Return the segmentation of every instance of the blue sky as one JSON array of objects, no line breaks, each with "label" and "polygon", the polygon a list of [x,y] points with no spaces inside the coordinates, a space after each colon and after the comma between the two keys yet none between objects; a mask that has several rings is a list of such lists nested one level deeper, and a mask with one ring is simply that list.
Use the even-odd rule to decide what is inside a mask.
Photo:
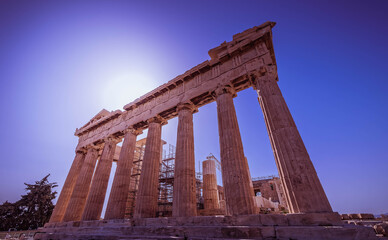
[{"label": "blue sky", "polygon": [[[0,4],[0,147],[1,155],[0,182],[0,202],[18,200],[24,189],[23,182],[33,182],[51,173],[50,179],[62,186],[73,159],[77,138],[72,134],[103,108],[110,110],[119,109],[136,98],[209,58],[208,50],[232,39],[232,35],[267,21],[278,22],[272,32],[279,73],[279,84],[332,206],[335,211],[383,213],[388,211],[388,190],[386,186],[388,178],[388,124],[388,80],[388,28],[387,1],[176,1],[20,1],[2,0]],[[278,174],[256,93],[251,89],[246,89],[234,100],[246,155],[249,162],[252,177]],[[219,150],[216,105],[212,103],[201,108],[194,116],[196,161],[204,160],[210,152],[219,158]],[[177,119],[172,119],[163,129],[162,138],[175,146]]]}]

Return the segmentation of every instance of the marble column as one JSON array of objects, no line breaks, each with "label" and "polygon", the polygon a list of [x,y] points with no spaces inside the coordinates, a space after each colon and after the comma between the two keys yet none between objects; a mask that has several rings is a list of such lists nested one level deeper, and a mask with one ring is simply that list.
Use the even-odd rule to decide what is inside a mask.
[{"label": "marble column", "polygon": [[115,151],[118,140],[111,137],[104,140],[104,146],[102,154],[99,161],[94,175],[85,207],[82,217],[82,220],[99,220],[101,215],[105,198],[107,188]]},{"label": "marble column", "polygon": [[73,221],[77,221],[81,220],[81,218],[89,191],[90,185],[91,180],[93,175],[95,166],[98,156],[98,149],[93,146],[88,146],[87,153],[85,157],[84,163],[83,163],[78,177],[72,194],[69,201],[65,214],[63,218],[63,222]]},{"label": "marble column", "polygon": [[279,173],[284,189],[289,209],[291,213],[326,212],[332,212],[332,209],[324,191],[308,153],[285,101],[277,84],[276,75],[276,68],[263,68],[254,77],[254,84],[258,94],[259,102],[263,112],[265,121],[270,139]]},{"label": "marble column", "polygon": [[196,109],[190,104],[182,104],[177,107],[178,117],[178,124],[177,137],[176,152],[174,174],[173,201],[172,217],[180,217],[195,216],[197,215],[196,198],[196,187],[195,168],[194,145],[193,120],[193,113]]},{"label": "marble column", "polygon": [[142,168],[140,178],[139,185],[136,197],[136,201],[134,217],[137,218],[151,218],[156,217],[156,213],[158,208],[158,196],[159,176],[161,156],[161,132],[162,124],[164,123],[163,119],[159,117],[155,117],[147,121],[149,125],[143,161],[142,162]]},{"label": "marble column", "polygon": [[254,194],[251,182],[249,170],[247,161],[244,155],[243,147],[233,100],[235,93],[233,89],[227,86],[223,87],[219,87],[215,92],[217,106],[219,134],[219,138],[221,151],[221,160],[222,176],[227,210],[229,214],[236,215],[253,214],[257,212],[254,203]]},{"label": "marble column", "polygon": [[131,173],[133,165],[134,153],[136,145],[136,136],[143,132],[132,128],[130,128],[125,131],[124,141],[121,150],[115,174],[109,199],[105,215],[105,219],[124,219],[125,215],[125,211],[127,202],[129,187],[131,180]]},{"label": "marble column", "polygon": [[86,151],[82,150],[77,151],[77,152],[66,179],[58,199],[49,221],[50,223],[55,222],[62,222],[67,207],[72,193],[73,191],[78,177],[83,163],[85,158],[85,152]]},{"label": "marble column", "polygon": [[202,162],[203,168],[203,191],[204,205],[204,209],[219,209],[220,207],[218,193],[217,181],[216,172],[216,162],[213,160],[209,159]]}]

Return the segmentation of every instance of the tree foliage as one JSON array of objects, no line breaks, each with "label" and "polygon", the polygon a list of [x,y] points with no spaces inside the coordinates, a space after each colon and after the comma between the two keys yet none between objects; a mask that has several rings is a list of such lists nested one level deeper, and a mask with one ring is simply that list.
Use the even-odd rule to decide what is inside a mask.
[{"label": "tree foliage", "polygon": [[5,231],[10,228],[14,228],[21,230],[35,229],[44,225],[49,219],[54,208],[52,201],[58,193],[52,189],[58,186],[56,183],[50,183],[48,180],[49,174],[41,180],[34,183],[36,184],[29,184],[25,183],[27,193],[21,196],[21,199],[14,203],[11,203],[7,201],[0,205],[0,230]]}]

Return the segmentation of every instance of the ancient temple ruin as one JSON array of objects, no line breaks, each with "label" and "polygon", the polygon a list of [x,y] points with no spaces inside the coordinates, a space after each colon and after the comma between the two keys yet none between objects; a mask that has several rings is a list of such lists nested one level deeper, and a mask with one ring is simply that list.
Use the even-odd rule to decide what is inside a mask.
[{"label": "ancient temple ruin", "polygon": [[[333,212],[302,139],[277,83],[278,79],[276,61],[272,38],[273,22],[267,22],[233,36],[233,40],[209,50],[209,59],[124,106],[124,111],[102,111],[74,133],[79,139],[74,160],[50,220],[37,239],[86,239],[97,236],[106,239],[129,239],[141,236],[145,238],[173,237],[182,239],[211,237],[215,238],[296,239],[335,239],[339,236],[343,239],[373,239],[374,233],[368,229],[357,226],[344,225],[338,213]],[[247,161],[245,157],[233,100],[239,92],[251,87],[256,89],[279,173],[279,180],[284,189],[282,193],[290,214],[259,214],[259,210],[255,203],[254,192]],[[193,115],[200,107],[216,101],[219,130],[221,168],[226,210],[226,216],[198,216],[197,205],[193,127]],[[178,116],[178,122],[172,206],[172,217],[162,218],[157,215],[162,126],[170,119]],[[136,138],[144,129],[148,129],[141,173],[139,177],[133,217],[126,220],[125,215],[131,181],[131,173],[135,158]],[[215,184],[212,176],[213,166],[204,166],[204,187],[208,190],[204,204],[217,210]],[[119,141],[123,141],[104,219],[100,220],[116,146]]]}]

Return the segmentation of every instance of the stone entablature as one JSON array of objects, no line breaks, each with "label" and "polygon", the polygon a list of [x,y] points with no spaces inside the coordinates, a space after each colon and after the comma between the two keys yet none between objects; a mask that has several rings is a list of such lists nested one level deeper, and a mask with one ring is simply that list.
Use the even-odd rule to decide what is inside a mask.
[{"label": "stone entablature", "polygon": [[110,136],[120,137],[124,136],[123,131],[131,126],[137,129],[146,129],[148,126],[148,119],[159,116],[167,120],[177,116],[177,106],[181,103],[192,103],[195,107],[199,107],[216,100],[213,93],[218,86],[228,85],[238,92],[254,85],[249,75],[264,66],[276,66],[276,62],[272,42],[272,27],[276,24],[272,22],[267,22],[259,26],[247,30],[241,33],[234,35],[232,42],[225,42],[209,51],[210,59],[198,65],[132,102],[124,106],[125,111],[116,110],[109,113],[95,121],[91,121],[81,128],[76,130],[75,135],[79,137],[79,141],[77,149],[93,144],[97,145],[103,142],[103,139]]}]

